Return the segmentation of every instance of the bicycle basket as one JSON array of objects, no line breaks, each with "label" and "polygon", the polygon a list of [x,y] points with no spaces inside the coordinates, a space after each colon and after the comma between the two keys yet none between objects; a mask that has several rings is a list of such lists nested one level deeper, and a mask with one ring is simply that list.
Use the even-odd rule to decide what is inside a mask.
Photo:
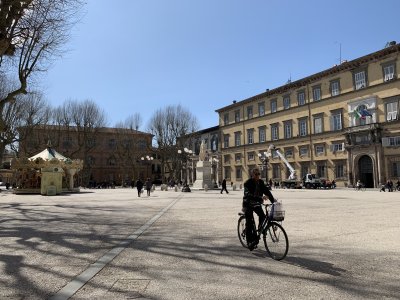
[{"label": "bicycle basket", "polygon": [[281,202],[277,202],[275,205],[273,214],[272,219],[272,220],[277,221],[283,221],[285,216],[285,210],[284,212],[283,207]]},{"label": "bicycle basket", "polygon": [[282,221],[284,220],[285,212],[284,210],[276,211],[275,209],[273,216],[273,220],[276,221]]}]

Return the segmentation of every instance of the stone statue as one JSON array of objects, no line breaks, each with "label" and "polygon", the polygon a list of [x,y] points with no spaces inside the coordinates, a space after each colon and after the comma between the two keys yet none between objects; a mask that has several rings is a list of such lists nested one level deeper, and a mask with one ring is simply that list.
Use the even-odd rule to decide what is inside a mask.
[{"label": "stone statue", "polygon": [[199,159],[199,161],[205,161],[206,155],[206,147],[203,139],[200,146]]}]

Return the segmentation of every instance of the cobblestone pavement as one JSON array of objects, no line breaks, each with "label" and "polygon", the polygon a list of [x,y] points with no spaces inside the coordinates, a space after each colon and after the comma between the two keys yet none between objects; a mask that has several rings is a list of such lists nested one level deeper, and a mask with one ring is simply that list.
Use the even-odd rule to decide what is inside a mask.
[{"label": "cobblestone pavement", "polygon": [[150,197],[137,197],[136,190],[128,189],[84,190],[79,194],[46,197],[38,195],[16,195],[3,191],[0,196],[0,299],[248,299],[252,298],[303,299],[399,299],[400,265],[400,192],[356,191],[349,189],[325,190],[273,190],[273,194],[283,202],[286,212],[284,226],[289,236],[290,248],[285,260],[278,262],[268,257],[262,245],[252,253],[241,246],[237,237],[237,213],[241,207],[242,191],[233,191],[222,195],[217,191],[193,191],[189,193],[156,190]]}]

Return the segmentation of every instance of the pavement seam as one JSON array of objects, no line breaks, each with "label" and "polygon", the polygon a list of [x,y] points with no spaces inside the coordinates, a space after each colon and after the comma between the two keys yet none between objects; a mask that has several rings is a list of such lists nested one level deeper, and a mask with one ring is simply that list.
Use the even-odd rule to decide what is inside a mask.
[{"label": "pavement seam", "polygon": [[128,238],[123,241],[117,246],[113,248],[92,264],[85,270],[65,286],[56,293],[56,294],[49,298],[49,300],[66,300],[71,297],[90,280],[99,272],[110,262],[117,256],[130,244],[135,240],[149,228],[155,222],[165,213],[180,200],[183,198],[183,195],[181,194],[167,206],[161,210],[154,216],[132,234]]}]

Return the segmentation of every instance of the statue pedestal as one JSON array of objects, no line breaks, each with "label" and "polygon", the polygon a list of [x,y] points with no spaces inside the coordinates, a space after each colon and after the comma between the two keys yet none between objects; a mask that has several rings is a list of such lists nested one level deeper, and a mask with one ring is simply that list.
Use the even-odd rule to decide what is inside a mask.
[{"label": "statue pedestal", "polygon": [[211,174],[211,168],[212,170],[211,162],[207,161],[198,161],[196,165],[196,180],[193,184],[193,188],[196,189],[203,189],[205,184],[207,184],[208,188],[212,188],[213,187],[212,183]]}]

